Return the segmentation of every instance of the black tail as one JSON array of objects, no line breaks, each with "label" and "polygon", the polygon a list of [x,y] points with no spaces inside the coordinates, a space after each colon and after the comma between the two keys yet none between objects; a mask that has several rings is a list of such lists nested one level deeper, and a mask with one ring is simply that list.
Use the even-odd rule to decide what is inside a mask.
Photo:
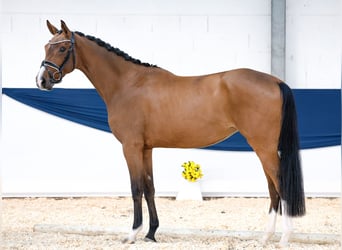
[{"label": "black tail", "polygon": [[283,97],[282,116],[282,125],[279,139],[280,163],[279,179],[280,187],[280,195],[282,200],[286,201],[286,211],[289,216],[301,216],[305,214],[305,198],[304,194],[303,181],[299,152],[299,142],[297,124],[297,117],[295,103],[291,89],[284,83],[280,83],[279,86]]}]

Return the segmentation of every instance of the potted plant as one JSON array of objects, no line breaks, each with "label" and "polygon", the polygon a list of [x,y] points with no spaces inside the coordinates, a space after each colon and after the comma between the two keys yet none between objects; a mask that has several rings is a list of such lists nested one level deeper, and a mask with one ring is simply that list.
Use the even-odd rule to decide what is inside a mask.
[{"label": "potted plant", "polygon": [[201,166],[193,161],[187,161],[189,162],[185,162],[181,165],[182,169],[183,167],[182,176],[185,180],[181,186],[181,188],[177,195],[176,199],[179,200],[202,200],[202,195],[200,187],[200,184],[198,180],[202,178],[203,176]]}]

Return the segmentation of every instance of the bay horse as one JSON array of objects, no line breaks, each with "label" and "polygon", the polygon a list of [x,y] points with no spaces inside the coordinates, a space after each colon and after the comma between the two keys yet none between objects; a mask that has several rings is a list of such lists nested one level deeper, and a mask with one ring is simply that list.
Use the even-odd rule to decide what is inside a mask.
[{"label": "bay horse", "polygon": [[265,244],[274,232],[277,213],[282,214],[283,230],[280,245],[286,245],[292,231],[291,218],[305,215],[305,201],[299,153],[299,144],[294,97],[290,88],[286,84],[276,77],[249,69],[239,69],[201,76],[183,77],[175,75],[168,71],[133,58],[124,52],[97,38],[78,32],[71,32],[63,20],[60,31],[47,20],[47,26],[53,37],[45,46],[46,56],[42,63],[35,82],[41,90],[51,90],[55,84],[60,83],[63,77],[75,69],[79,69],[86,75],[106,104],[109,125],[113,134],[121,143],[129,171],[134,211],[133,228],[124,242],[131,243],[135,242],[137,234],[142,228],[142,196],[146,199],[149,215],[149,231],[144,239],[155,241],[155,233],[159,224],[154,198],[155,194],[152,166],[152,150],[157,147],[174,148],[198,148],[214,144],[227,138],[238,131],[244,136],[259,158],[267,180],[270,198],[269,220],[262,240]]}]

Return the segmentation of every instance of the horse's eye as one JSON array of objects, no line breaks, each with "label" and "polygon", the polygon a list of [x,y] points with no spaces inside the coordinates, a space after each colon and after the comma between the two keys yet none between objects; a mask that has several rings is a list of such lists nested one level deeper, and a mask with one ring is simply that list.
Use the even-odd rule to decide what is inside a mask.
[{"label": "horse's eye", "polygon": [[66,50],[66,48],[64,47],[60,47],[59,52],[65,52]]}]

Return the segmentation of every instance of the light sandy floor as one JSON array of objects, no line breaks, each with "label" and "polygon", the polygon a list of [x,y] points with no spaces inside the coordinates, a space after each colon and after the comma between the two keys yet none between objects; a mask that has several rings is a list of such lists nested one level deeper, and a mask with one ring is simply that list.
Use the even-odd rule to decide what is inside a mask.
[{"label": "light sandy floor", "polygon": [[[61,199],[43,198],[3,199],[2,204],[2,226],[1,249],[277,249],[277,244],[273,241],[264,247],[256,240],[244,240],[233,237],[225,237],[212,235],[204,236],[172,234],[162,234],[163,230],[180,231],[187,229],[250,231],[263,231],[266,225],[269,200],[265,198],[217,198],[207,199],[201,202],[197,201],[179,201],[169,198],[157,198],[156,202],[160,223],[160,232],[156,234],[157,243],[153,243],[142,241],[148,228],[148,216],[145,202],[143,207],[144,217],[144,229],[138,236],[137,243],[129,245],[120,243],[126,234],[90,236],[71,234],[33,232],[34,224],[81,225],[85,226],[112,227],[119,228],[123,232],[128,232],[131,227],[133,218],[132,202],[130,198],[110,197],[112,198],[73,198]],[[293,220],[295,232],[304,233],[341,234],[341,199],[333,199],[315,198],[307,200],[307,216]],[[341,249],[340,242],[330,244],[307,244],[291,242],[288,249]],[[277,231],[281,231],[281,221],[278,217]]]}]

